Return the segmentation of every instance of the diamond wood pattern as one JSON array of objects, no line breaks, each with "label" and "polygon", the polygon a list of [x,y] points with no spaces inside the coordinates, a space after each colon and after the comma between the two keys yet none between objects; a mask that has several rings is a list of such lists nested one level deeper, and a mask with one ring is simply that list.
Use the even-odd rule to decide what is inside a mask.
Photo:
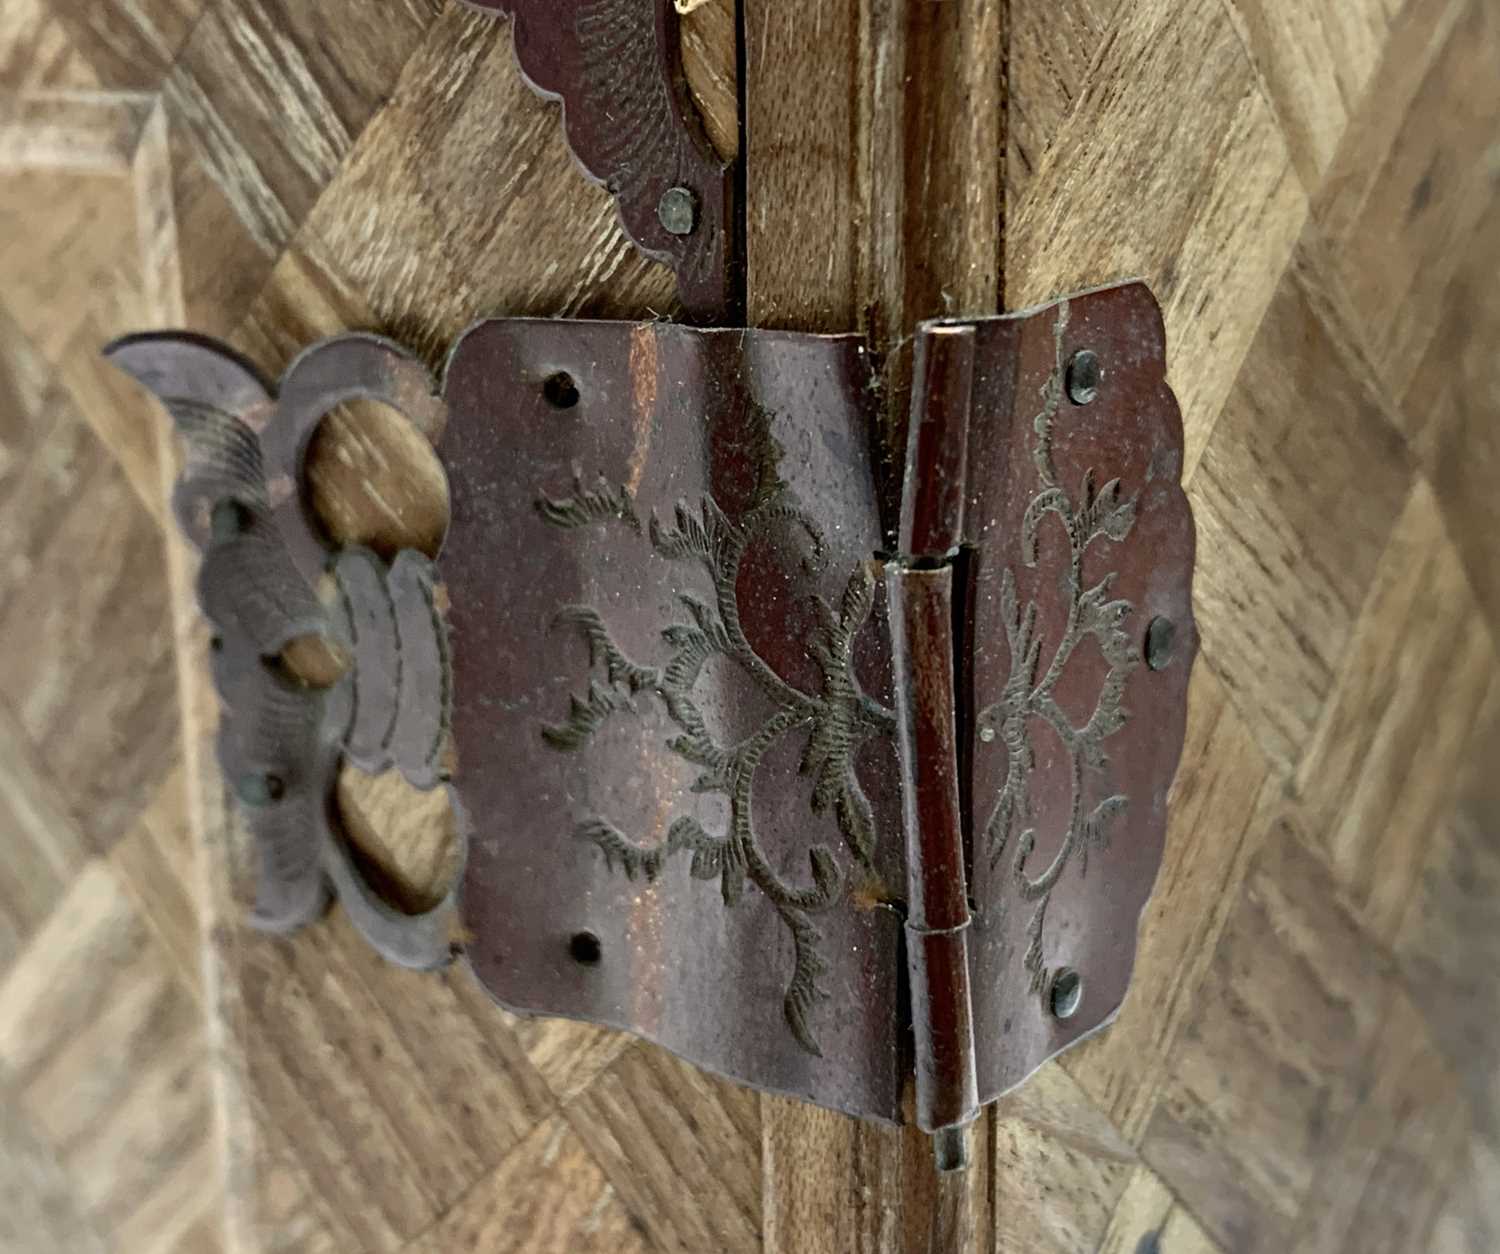
[{"label": "diamond wood pattern", "polygon": [[[504,1015],[462,970],[416,976],[375,959],[338,912],[288,941],[243,927],[244,851],[207,752],[214,719],[188,559],[163,510],[174,456],[160,411],[96,358],[99,344],[125,330],[182,324],[227,337],[274,377],[309,339],[351,327],[389,333],[437,365],[457,331],[480,314],[671,315],[672,280],[630,249],[607,196],[575,176],[556,115],[519,80],[506,27],[453,2],[329,0],[7,0],[0,31],[0,1248],[33,1251],[920,1251],[1140,1254],[1480,1252],[1500,1247],[1500,1040],[1493,1013],[1500,942],[1500,670],[1496,659],[1500,331],[1500,11],[1488,0],[744,0],[751,317],[760,325],[869,332],[890,354],[891,394],[903,393],[901,339],[918,317],[1018,308],[1070,289],[1139,274],[1162,299],[1200,537],[1196,611],[1203,640],[1160,881],[1143,922],[1135,980],[1120,1019],[985,1115],[968,1176],[936,1180],[922,1139],[746,1092],[622,1036],[584,1025]],[[369,407],[331,415],[314,458],[319,506],[338,537],[430,546],[443,518],[425,451]],[[449,816],[392,780],[349,777],[342,796],[360,842],[403,899],[420,905],[453,865]],[[687,19],[687,70],[721,152],[737,145],[733,5],[710,0]]]}]

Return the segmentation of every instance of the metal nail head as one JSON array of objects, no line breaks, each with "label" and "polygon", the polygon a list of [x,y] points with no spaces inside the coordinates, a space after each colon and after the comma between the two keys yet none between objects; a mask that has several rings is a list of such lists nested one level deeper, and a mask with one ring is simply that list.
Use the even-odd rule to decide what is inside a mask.
[{"label": "metal nail head", "polygon": [[1078,1010],[1082,997],[1082,980],[1080,975],[1072,969],[1065,968],[1057,973],[1052,983],[1050,995],[1050,1006],[1053,1016],[1060,1020],[1067,1020]]},{"label": "metal nail head", "polygon": [[243,804],[253,808],[263,808],[279,800],[284,794],[284,783],[279,777],[269,774],[247,774],[237,780],[235,786],[236,793]]},{"label": "metal nail head", "polygon": [[1097,355],[1092,350],[1082,349],[1073,354],[1066,368],[1066,386],[1069,398],[1076,405],[1087,405],[1097,398],[1102,380],[1102,366]]},{"label": "metal nail head", "polygon": [[1145,657],[1148,667],[1154,671],[1160,671],[1170,664],[1173,656],[1176,632],[1175,623],[1167,617],[1159,616],[1152,619],[1148,626],[1145,644]]},{"label": "metal nail head", "polygon": [[944,1174],[968,1169],[970,1162],[968,1125],[940,1127],[933,1133],[933,1146],[936,1171]]},{"label": "metal nail head", "polygon": [[658,218],[663,228],[669,233],[676,236],[688,236],[695,230],[697,222],[697,199],[691,189],[683,186],[671,186],[662,194],[658,207]]},{"label": "metal nail head", "polygon": [[231,498],[226,498],[219,501],[214,505],[211,516],[211,531],[213,539],[217,541],[229,540],[247,530],[252,522],[251,512],[244,504]]}]

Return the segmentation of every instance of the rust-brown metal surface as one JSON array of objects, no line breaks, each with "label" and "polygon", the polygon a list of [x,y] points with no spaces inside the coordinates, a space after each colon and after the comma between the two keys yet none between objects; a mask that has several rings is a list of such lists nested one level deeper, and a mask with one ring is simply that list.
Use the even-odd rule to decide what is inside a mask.
[{"label": "rust-brown metal surface", "polygon": [[[476,973],[512,1009],[573,1015],[636,1031],[715,1071],[857,1114],[897,1119],[902,1082],[915,1063],[923,1127],[953,1125],[1117,1012],[1130,976],[1138,918],[1156,874],[1196,640],[1191,613],[1192,521],[1180,487],[1181,423],[1165,378],[1161,319],[1149,291],[1129,284],[1015,316],[922,328],[899,559],[882,559],[871,453],[870,372],[854,339],[641,325],[490,321],[471,331],[454,355],[446,388],[451,421],[440,451],[452,482],[453,524],[440,564],[452,601],[458,794],[472,840],[464,900]],[[1169,624],[1174,648],[1145,663],[1151,624]],[[882,595],[886,565],[905,617],[893,626]],[[1091,352],[1094,374],[1070,369]]]},{"label": "rust-brown metal surface", "polygon": [[479,324],[455,350],[447,377],[449,424],[440,449],[452,489],[452,524],[439,566],[448,588],[455,668],[456,794],[470,833],[464,904],[473,970],[508,1008],[586,1018],[635,1031],[719,1073],[862,1115],[897,1119],[905,1064],[900,1004],[903,867],[887,640],[875,552],[880,536],[871,456],[870,374],[857,338],[642,325],[505,320]]},{"label": "rust-brown metal surface", "polygon": [[916,1121],[926,1131],[965,1124],[978,1114],[968,942],[972,919],[967,890],[958,747],[951,564],[924,567],[893,560],[887,566],[906,843],[906,964],[911,997]]},{"label": "rust-brown metal surface", "polygon": [[[1168,795],[1183,743],[1188,679],[1198,644],[1190,595],[1196,533],[1180,479],[1183,450],[1180,411],[1166,382],[1164,328],[1156,302],[1143,284],[1129,284],[1080,295],[1031,312],[974,322],[968,404],[946,407],[961,449],[937,463],[964,465],[962,508],[947,518],[961,573],[958,707],[967,724],[960,767],[969,840],[969,891],[976,905],[969,941],[979,1099],[985,1103],[1024,1080],[1042,1062],[1112,1019],[1125,997],[1134,960],[1138,922],[1161,863]],[[912,516],[933,537],[943,528]]]},{"label": "rust-brown metal surface", "polygon": [[[517,1012],[573,1016],[633,1031],[725,1076],[869,1118],[900,1120],[909,1076],[921,1127],[951,1128],[1117,1012],[1129,981],[1139,918],[1157,873],[1196,640],[1190,599],[1195,531],[1180,481],[1182,423],[1165,379],[1162,317],[1145,287],[1127,283],[1008,317],[924,324],[915,347],[912,415],[896,553],[884,553],[876,477],[879,377],[858,337],[618,323],[491,319],[468,330],[451,354],[440,399],[419,363],[376,336],[339,336],[303,353],[275,393],[225,348],[189,336],[135,336],[110,355],[167,401],[189,450],[174,506],[203,557],[200,599],[217,632],[222,764],[264,853],[258,919],[281,930],[306,922],[333,891],[386,956],[417,966],[445,959],[448,909],[404,917],[377,899],[343,845],[333,791],[339,761],[402,770],[422,788],[449,783],[468,846],[461,905],[471,968],[497,1001]],[[322,414],[359,395],[388,400],[434,440],[449,481],[451,524],[437,564],[449,606],[446,630],[426,557],[331,546],[310,511],[303,460]],[[341,645],[352,665],[326,689],[292,685],[278,660],[288,643],[313,633]]]}]

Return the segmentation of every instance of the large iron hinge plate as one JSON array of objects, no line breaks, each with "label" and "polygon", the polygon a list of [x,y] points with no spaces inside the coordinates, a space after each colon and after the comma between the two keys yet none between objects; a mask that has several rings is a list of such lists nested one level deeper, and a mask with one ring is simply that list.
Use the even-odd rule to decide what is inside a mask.
[{"label": "large iron hinge plate", "polygon": [[[582,1018],[636,1032],[721,1075],[867,1117],[899,1121],[910,1076],[923,1128],[951,1128],[1117,1013],[1129,982],[1139,918],[1158,869],[1196,639],[1190,598],[1195,533],[1181,479],[1182,422],[1165,378],[1162,318],[1146,287],[1127,283],[1012,316],[924,323],[917,337],[906,475],[896,500],[879,493],[877,377],[857,336],[500,318],[471,327],[451,354],[440,394],[404,351],[372,336],[339,336],[304,353],[275,392],[221,346],[179,335],[132,337],[111,355],[165,400],[189,446],[177,514],[204,554],[200,597],[220,640],[221,756],[264,849],[261,920],[284,928],[311,918],[331,887],[387,956],[418,966],[443,961],[456,907],[474,975],[510,1010]],[[312,518],[302,469],[311,432],[327,409],[357,394],[387,399],[433,439],[449,481],[452,522],[437,561],[332,548]],[[461,894],[416,920],[382,905],[345,850],[334,803],[335,770],[343,757],[374,769],[395,765],[422,787],[448,781],[468,842]],[[331,689],[297,689],[273,661],[287,641],[312,632],[342,643],[354,663]]]}]

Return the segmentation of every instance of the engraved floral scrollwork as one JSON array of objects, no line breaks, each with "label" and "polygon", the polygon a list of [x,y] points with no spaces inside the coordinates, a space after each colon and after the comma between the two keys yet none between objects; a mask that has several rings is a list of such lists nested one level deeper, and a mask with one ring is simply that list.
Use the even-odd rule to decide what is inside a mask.
[{"label": "engraved floral scrollwork", "polygon": [[[607,719],[636,713],[642,700],[658,701],[676,730],[667,748],[700,770],[691,790],[723,797],[728,805],[727,830],[715,834],[690,815],[677,818],[659,843],[642,847],[602,815],[579,822],[573,835],[597,845],[608,865],[630,877],[655,880],[673,855],[688,854],[693,878],[718,881],[725,906],[739,903],[748,883],[769,898],[794,941],[794,967],[784,998],[785,1021],[803,1049],[820,1055],[811,1013],[828,995],[820,983],[828,968],[818,951],[822,937],[812,917],[841,900],[846,883],[831,849],[819,843],[809,849],[810,884],[789,884],[774,870],[757,837],[752,817],[756,773],[769,750],[785,736],[804,729],[808,737],[799,770],[813,779],[812,811],[832,814],[854,860],[867,869],[873,861],[876,835],[871,806],[856,776],[854,758],[867,737],[892,732],[894,714],[862,690],[853,670],[853,642],[874,607],[875,577],[867,562],[854,567],[837,608],[813,598],[820,625],[809,647],[822,675],[822,691],[810,694],[787,682],[755,651],[741,624],[736,580],[748,545],[773,529],[788,527],[806,538],[808,570],[823,561],[826,541],[814,521],[798,508],[776,470],[780,453],[770,435],[768,415],[754,410],[758,482],[748,507],[733,521],[708,494],[694,505],[679,500],[669,523],[653,514],[644,528],[628,490],[600,481],[590,489],[578,477],[571,497],[537,499],[539,517],[556,528],[619,525],[643,537],[656,558],[698,565],[713,581],[710,601],[679,592],[684,619],[664,625],[659,634],[669,654],[659,666],[636,662],[619,650],[599,613],[585,605],[565,605],[556,616],[556,626],[579,633],[590,649],[590,677],[586,692],[572,696],[566,717],[539,730],[546,744],[563,752],[581,751]],[[758,728],[735,744],[721,743],[709,729],[694,693],[707,661],[716,656],[736,665],[767,698],[773,711]]]},{"label": "engraved floral scrollwork", "polygon": [[[1007,774],[984,831],[992,867],[1011,852],[1011,870],[1020,900],[1032,906],[1024,963],[1034,992],[1043,988],[1046,980],[1043,939],[1049,896],[1075,856],[1085,872],[1090,851],[1108,845],[1111,827],[1126,811],[1128,798],[1103,786],[1104,795],[1090,806],[1093,779],[1107,777],[1106,741],[1124,726],[1129,712],[1121,705],[1126,681],[1139,660],[1125,624],[1134,607],[1126,600],[1110,598],[1114,573],[1085,588],[1083,574],[1085,554],[1096,541],[1124,542],[1135,524],[1136,500],[1122,497],[1118,478],[1097,487],[1091,469],[1072,495],[1059,481],[1053,461],[1053,435],[1064,388],[1063,340],[1068,322],[1068,303],[1062,303],[1054,324],[1055,364],[1042,390],[1042,407],[1032,422],[1035,440],[1031,453],[1041,487],[1026,509],[1020,531],[1021,562],[1030,569],[1037,565],[1040,530],[1050,515],[1067,536],[1069,560],[1061,585],[1066,601],[1066,620],[1045,670],[1040,671],[1045,642],[1038,628],[1038,605],[1034,599],[1022,604],[1011,568],[1002,577],[1001,606],[1010,658],[1009,676],[999,696],[979,714],[981,740],[1001,739],[1007,754]],[[1037,843],[1031,787],[1035,761],[1032,731],[1035,719],[1047,724],[1064,747],[1072,794],[1067,828],[1048,866],[1034,876],[1028,866]],[[1108,668],[1089,717],[1079,726],[1056,699],[1057,687],[1081,643],[1093,638]]]}]

